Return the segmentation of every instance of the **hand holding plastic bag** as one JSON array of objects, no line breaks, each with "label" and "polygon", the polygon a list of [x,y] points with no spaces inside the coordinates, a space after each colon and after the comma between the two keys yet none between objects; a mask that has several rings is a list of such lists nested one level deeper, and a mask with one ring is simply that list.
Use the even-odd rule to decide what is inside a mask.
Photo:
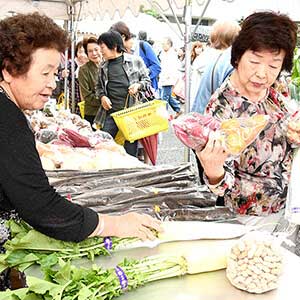
[{"label": "hand holding plastic bag", "polygon": [[232,118],[221,122],[210,116],[205,116],[195,112],[192,112],[173,121],[173,127],[175,134],[183,144],[193,149],[202,150],[205,146],[208,140],[209,135],[211,131],[215,131],[218,136],[226,148],[228,153],[235,155],[241,153],[247,146],[253,142],[260,132],[264,129],[268,122],[269,117],[265,115],[256,115],[245,118]]}]

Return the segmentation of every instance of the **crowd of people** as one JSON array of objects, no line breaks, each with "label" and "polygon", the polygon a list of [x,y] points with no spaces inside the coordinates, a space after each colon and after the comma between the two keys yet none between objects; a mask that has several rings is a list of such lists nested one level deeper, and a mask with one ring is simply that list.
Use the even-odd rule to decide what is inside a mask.
[{"label": "crowd of people", "polygon": [[[203,114],[210,114],[221,121],[226,118],[251,116],[255,114],[266,114],[270,117],[272,126],[267,127],[256,141],[247,148],[239,157],[232,159],[217,141],[211,138],[205,150],[195,152],[198,165],[200,181],[218,196],[218,203],[226,206],[241,215],[250,215],[263,216],[282,212],[286,200],[293,150],[298,147],[299,141],[290,140],[279,131],[281,117],[287,113],[286,100],[288,93],[277,88],[281,72],[291,72],[293,52],[295,48],[297,27],[286,15],[267,12],[253,14],[244,20],[241,25],[232,21],[217,21],[210,30],[209,45],[197,41],[193,43],[190,59],[192,70],[189,79],[191,84],[190,103],[191,111]],[[96,85],[96,98],[100,98],[101,108],[107,113],[102,128],[113,136],[117,134],[118,129],[109,113],[122,109],[127,95],[133,96],[140,90],[144,90],[149,84],[161,99],[166,101],[177,117],[183,113],[184,91],[180,93],[177,88],[179,80],[185,81],[185,47],[175,49],[169,36],[161,41],[161,49],[159,53],[154,51],[153,44],[147,42],[146,32],[140,32],[138,42],[133,42],[134,36],[124,22],[118,22],[110,28],[111,32],[102,34],[98,40],[104,62],[100,68],[100,76]],[[127,74],[127,56],[137,59],[130,69],[136,68],[134,79],[131,74]],[[124,48],[113,40],[113,32],[117,32],[121,35]],[[114,73],[121,80],[117,89],[110,81]],[[134,149],[129,151],[125,142],[125,148],[132,156],[137,154],[137,144],[129,145]],[[107,57],[107,52],[115,51],[113,56]],[[118,91],[119,95],[114,95],[114,88]],[[293,132],[293,127],[287,129]],[[124,69],[119,66],[123,63]],[[294,134],[299,135],[297,130]]]}]

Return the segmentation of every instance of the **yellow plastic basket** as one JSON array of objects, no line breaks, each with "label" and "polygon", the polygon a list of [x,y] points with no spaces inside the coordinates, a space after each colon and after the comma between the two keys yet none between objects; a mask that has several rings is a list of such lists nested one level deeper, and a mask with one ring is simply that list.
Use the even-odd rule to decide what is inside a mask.
[{"label": "yellow plastic basket", "polygon": [[78,104],[80,112],[81,117],[84,118],[84,109],[85,101],[80,101],[82,102],[78,102]]},{"label": "yellow plastic basket", "polygon": [[153,100],[148,102],[136,105],[132,107],[116,112],[110,115],[114,118],[116,124],[120,130],[123,134],[126,140],[132,142],[140,139],[157,133],[163,131],[168,130],[168,114],[166,108],[166,101],[158,100]]}]

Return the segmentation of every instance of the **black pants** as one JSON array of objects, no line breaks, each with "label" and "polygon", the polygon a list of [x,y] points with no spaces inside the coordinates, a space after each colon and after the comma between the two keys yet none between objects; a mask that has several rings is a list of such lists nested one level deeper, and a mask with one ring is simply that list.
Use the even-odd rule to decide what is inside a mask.
[{"label": "black pants", "polygon": [[[199,179],[200,182],[202,186],[203,185],[205,184],[204,177],[204,170],[200,161],[197,155],[196,154],[195,150],[192,151],[194,152],[197,164]],[[216,206],[224,206],[224,197],[218,196],[216,202]]]},{"label": "black pants", "polygon": [[95,117],[96,116],[86,115],[84,117],[85,121],[86,120],[90,123],[93,130],[95,131],[95,128],[93,128],[93,125]]},{"label": "black pants", "polygon": [[[103,131],[107,132],[114,138],[116,137],[117,133],[119,130],[113,118],[111,115],[107,115],[104,126],[102,129]],[[137,157],[138,141],[134,141],[133,143],[128,142],[130,141],[125,141],[124,146],[125,151],[130,155],[136,157]]]}]

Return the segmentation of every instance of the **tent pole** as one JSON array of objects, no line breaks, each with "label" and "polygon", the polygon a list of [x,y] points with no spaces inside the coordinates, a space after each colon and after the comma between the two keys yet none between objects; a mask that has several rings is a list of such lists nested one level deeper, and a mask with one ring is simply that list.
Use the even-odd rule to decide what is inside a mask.
[{"label": "tent pole", "polygon": [[74,113],[75,111],[75,107],[76,103],[75,102],[75,59],[75,36],[74,23],[75,13],[75,9],[73,5],[69,5],[70,24],[71,44],[71,112]]},{"label": "tent pole", "polygon": [[[63,105],[64,109],[67,109],[68,99],[68,78],[66,77],[64,77],[64,101]],[[66,49],[64,55],[65,56],[64,69],[67,70],[68,66],[68,49]],[[69,22],[67,19],[64,24],[64,28],[67,32],[69,29]]]},{"label": "tent pole", "polygon": [[207,0],[204,7],[200,17],[199,18],[191,36],[195,36],[194,35],[196,32],[201,22],[206,11],[209,4],[210,4],[211,0]]},{"label": "tent pole", "polygon": [[[190,56],[191,50],[191,35],[192,13],[192,0],[185,0],[184,14],[185,32],[184,36],[185,54],[185,75],[186,73],[185,80],[185,109],[187,113],[190,111],[190,84],[191,62],[191,54]],[[187,147],[185,147],[184,156],[184,161],[189,163],[190,159],[190,149]]]}]

